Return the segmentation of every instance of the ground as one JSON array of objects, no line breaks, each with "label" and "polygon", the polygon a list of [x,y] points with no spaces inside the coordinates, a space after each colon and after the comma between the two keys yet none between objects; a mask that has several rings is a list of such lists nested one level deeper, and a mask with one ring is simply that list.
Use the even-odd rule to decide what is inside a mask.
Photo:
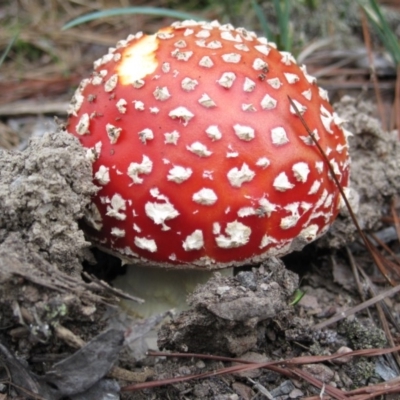
[{"label": "ground", "polygon": [[[110,277],[123,270],[119,261],[92,248],[79,227],[79,222],[96,188],[92,183],[90,166],[78,141],[63,131],[62,124],[53,125],[26,142],[33,128],[22,117],[16,122],[3,109],[3,124],[8,127],[8,136],[2,131],[0,144],[10,150],[0,150],[0,350],[2,360],[0,398],[67,399],[214,399],[227,400],[260,398],[283,399],[319,398],[321,391],[334,398],[355,398],[341,394],[367,385],[378,393],[380,382],[398,378],[399,370],[396,357],[345,356],[349,351],[387,348],[399,343],[399,295],[386,299],[382,306],[365,308],[333,323],[325,322],[389,287],[362,244],[348,212],[344,209],[328,234],[299,253],[237,270],[234,277],[225,277],[218,274],[188,297],[189,309],[172,316],[156,316],[143,321],[132,320],[119,306],[122,298],[130,297],[109,286]],[[335,109],[347,122],[345,127],[354,134],[350,139],[353,195],[350,200],[360,227],[398,254],[400,250],[392,212],[399,212],[400,176],[400,144],[396,129],[382,129],[374,96],[369,93],[341,89],[332,94],[337,98]],[[161,350],[176,353],[171,357],[145,354],[146,338],[153,335],[158,333],[158,345]],[[399,280],[393,256],[387,275],[394,282]],[[173,378],[177,379],[153,389],[149,383]],[[207,373],[211,376],[183,381],[183,376]],[[299,302],[295,301],[297,289],[306,294]],[[386,312],[387,331],[378,316]],[[135,391],[120,391],[132,384],[137,384]],[[22,124],[30,126],[26,137],[22,131]],[[214,357],[202,358],[188,353],[207,354]],[[334,360],[329,357],[339,352],[343,357]],[[63,93],[59,99],[63,102],[71,93]],[[361,270],[360,275],[353,273],[352,266]],[[245,363],[260,363],[258,369]],[[43,127],[36,117],[34,125]],[[317,356],[325,358],[316,364]]]}]

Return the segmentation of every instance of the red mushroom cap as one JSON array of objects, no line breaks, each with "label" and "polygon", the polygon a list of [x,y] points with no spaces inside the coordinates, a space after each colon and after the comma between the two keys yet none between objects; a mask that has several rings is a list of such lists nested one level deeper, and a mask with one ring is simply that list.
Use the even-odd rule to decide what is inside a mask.
[{"label": "red mushroom cap", "polygon": [[213,269],[259,261],[273,255],[282,255],[302,247],[326,232],[339,210],[340,194],[316,146],[308,135],[288,97],[292,99],[327,156],[341,185],[347,188],[349,176],[349,160],[346,133],[340,126],[342,120],[332,111],[326,91],[316,86],[316,79],[308,74],[304,66],[298,66],[290,53],[277,51],[275,44],[244,29],[216,23],[186,21],[175,23],[150,36],[139,33],[120,42],[103,57],[95,62],[92,76],[82,82],[71,103],[68,131],[78,137],[93,162],[94,180],[101,188],[94,198],[86,219],[86,232],[101,247],[131,261],[166,267]]}]

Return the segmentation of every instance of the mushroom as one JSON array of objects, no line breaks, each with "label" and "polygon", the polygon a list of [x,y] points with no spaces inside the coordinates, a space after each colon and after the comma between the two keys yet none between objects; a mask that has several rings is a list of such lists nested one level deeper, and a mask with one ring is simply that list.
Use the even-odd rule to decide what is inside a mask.
[{"label": "mushroom", "polygon": [[[271,256],[280,256],[301,248],[326,232],[338,213],[341,201],[339,191],[318,149],[299,118],[300,114],[327,156],[342,187],[347,188],[349,181],[349,158],[346,131],[341,127],[342,121],[329,104],[327,92],[316,85],[316,79],[307,73],[305,66],[299,66],[291,54],[277,50],[276,45],[246,29],[206,22],[183,21],[174,23],[152,35],[136,34],[122,40],[104,56],[95,62],[91,77],[82,81],[73,98],[69,110],[68,131],[79,138],[93,164],[93,178],[100,189],[94,197],[85,219],[85,230],[89,238],[101,248],[136,266],[129,267],[131,274],[145,273],[143,267],[156,267],[171,270],[187,269],[209,271],[259,262]],[[155,271],[149,268],[149,281],[153,282]],[[143,281],[135,276],[140,289]],[[178,278],[167,274],[172,281]]]}]

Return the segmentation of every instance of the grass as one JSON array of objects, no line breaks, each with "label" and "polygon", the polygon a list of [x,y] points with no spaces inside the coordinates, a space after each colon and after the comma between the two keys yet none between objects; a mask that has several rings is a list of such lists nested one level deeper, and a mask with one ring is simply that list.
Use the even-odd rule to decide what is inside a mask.
[{"label": "grass", "polygon": [[19,35],[19,33],[16,33],[9,42],[6,48],[0,58],[0,67],[1,67],[8,55],[15,43],[16,42]]},{"label": "grass", "polygon": [[396,66],[400,65],[400,44],[399,40],[395,34],[392,30],[383,13],[381,8],[376,0],[357,0],[359,4],[367,16],[369,21],[374,29],[378,34],[384,46],[391,56]]},{"label": "grass", "polygon": [[[256,0],[251,0],[251,5],[265,36],[271,41],[275,42],[281,50],[291,51],[293,42],[293,30],[290,23],[290,16],[292,0],[272,0],[277,21],[278,26],[277,33],[274,33],[269,24],[261,7]],[[63,26],[62,30],[65,30],[83,24],[90,21],[106,18],[130,14],[169,17],[180,19],[204,20],[204,17],[200,15],[158,7],[146,7],[128,7],[116,8],[89,13],[74,19]],[[227,18],[234,21],[238,15],[237,15],[246,3],[244,0],[240,1],[224,0],[219,4],[222,6],[221,19]]]},{"label": "grass", "polygon": [[102,11],[93,12],[79,17],[71,21],[64,25],[62,29],[65,30],[87,22],[104,18],[112,17],[117,16],[134,14],[139,15],[148,15],[155,16],[170,17],[180,19],[188,19],[199,20],[204,19],[197,15],[181,11],[177,11],[165,8],[155,7],[124,7],[118,8],[109,9]]},{"label": "grass", "polygon": [[276,15],[278,28],[278,32],[274,35],[262,9],[256,0],[252,0],[252,5],[261,26],[268,40],[275,42],[280,50],[291,51],[293,42],[293,30],[290,23],[290,15],[292,4],[291,0],[273,0],[274,10]]},{"label": "grass", "polygon": [[[393,109],[396,121],[395,122],[395,126],[397,127],[399,140],[400,140],[400,115],[398,110],[400,109],[400,41],[392,30],[381,8],[376,0],[357,0],[357,1],[365,15],[367,16],[368,20],[377,33],[386,49],[390,55],[394,63],[397,75],[395,87],[395,96]],[[377,97],[378,107],[382,109],[380,95],[377,91]],[[383,110],[380,111],[383,126],[385,127],[383,114]]]}]

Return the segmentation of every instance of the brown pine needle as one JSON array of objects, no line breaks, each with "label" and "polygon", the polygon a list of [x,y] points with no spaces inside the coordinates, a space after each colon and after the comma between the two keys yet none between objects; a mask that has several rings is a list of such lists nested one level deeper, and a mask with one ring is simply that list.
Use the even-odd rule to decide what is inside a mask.
[{"label": "brown pine needle", "polygon": [[303,117],[299,111],[296,105],[290,96],[288,96],[289,101],[303,125],[306,131],[311,138],[321,154],[321,156],[327,166],[332,178],[337,186],[349,212],[351,218],[360,236],[363,241],[365,246],[368,250],[372,258],[386,280],[393,286],[397,285],[391,278],[388,273],[382,261],[381,260],[382,256],[375,249],[368,238],[362,230],[354,213],[341,185],[327,156],[322,148],[307,125]]}]

